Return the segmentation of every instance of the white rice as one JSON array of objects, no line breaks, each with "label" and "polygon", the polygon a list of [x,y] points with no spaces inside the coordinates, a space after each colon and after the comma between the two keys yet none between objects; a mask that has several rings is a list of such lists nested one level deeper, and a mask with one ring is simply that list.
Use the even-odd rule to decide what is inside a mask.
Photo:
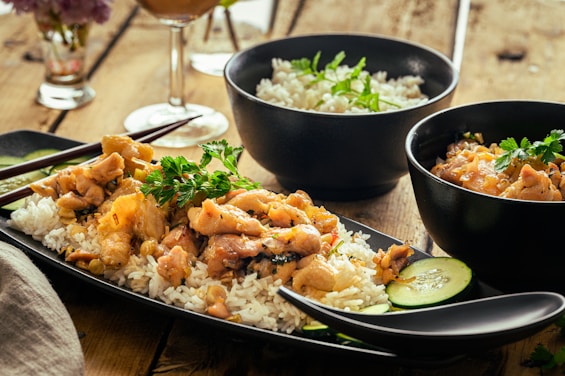
[{"label": "white rice", "polygon": [[[326,294],[321,300],[325,304],[344,309],[357,310],[362,307],[389,301],[383,286],[373,283],[373,277],[376,273],[373,258],[375,254],[366,242],[367,234],[348,232],[340,222],[340,237],[343,243],[338,250],[329,257],[329,263],[338,271],[335,291]],[[106,270],[104,276],[119,285],[162,301],[189,310],[202,313],[206,311],[205,297],[208,286],[223,283],[208,276],[206,263],[198,261],[192,268],[191,273],[184,284],[175,288],[156,272],[157,261],[151,256],[132,255],[127,265],[117,270]],[[239,281],[235,279],[224,285],[227,291],[226,303],[231,312],[241,316],[243,323],[270,330],[290,333],[303,326],[309,319],[300,311],[277,294],[280,281],[270,277],[258,278],[256,274],[252,274]],[[77,231],[77,226],[72,224],[66,225],[60,221],[55,203],[51,198],[42,198],[35,194],[28,198],[25,206],[13,212],[8,224],[40,241],[44,246],[54,251],[70,245],[77,249],[99,253],[100,248],[94,223],[82,231]],[[351,256],[361,262],[350,262]]]},{"label": "white rice", "polygon": [[[325,80],[311,85],[315,77],[311,74],[301,74],[293,70],[290,61],[276,58],[272,60],[273,73],[271,77],[262,79],[255,89],[257,97],[276,105],[310,111],[336,113],[370,113],[369,109],[358,106],[351,102],[344,96],[332,95],[331,90],[333,82]],[[380,112],[391,111],[423,104],[428,100],[427,96],[421,93],[420,87],[424,82],[423,77],[410,75],[387,79],[387,72],[380,71],[371,75],[371,89],[373,93],[379,93],[380,103]],[[345,64],[336,68],[334,80],[342,80],[354,70]],[[363,70],[359,80],[352,82],[352,88],[362,92],[364,78],[371,73]],[[327,76],[334,72],[328,71]],[[386,102],[395,103],[392,105]]]}]

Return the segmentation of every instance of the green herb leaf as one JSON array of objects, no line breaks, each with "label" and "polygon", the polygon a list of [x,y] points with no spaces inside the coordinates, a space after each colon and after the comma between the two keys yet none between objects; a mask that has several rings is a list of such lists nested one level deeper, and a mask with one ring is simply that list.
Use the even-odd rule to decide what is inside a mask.
[{"label": "green herb leaf", "polygon": [[542,344],[538,344],[530,356],[530,361],[535,365],[539,367],[547,369],[555,367],[556,365],[553,354]]},{"label": "green herb leaf", "polygon": [[[172,157],[166,156],[160,160],[161,170],[157,170],[148,175],[145,182],[141,187],[141,192],[147,196],[152,194],[161,206],[176,199],[176,206],[182,207],[189,203],[197,204],[206,198],[213,198],[222,196],[232,190],[241,188],[249,190],[259,188],[260,184],[249,180],[240,174],[237,167],[238,158],[244,147],[232,147],[225,140],[199,145],[204,151],[199,164],[188,160],[183,156]],[[218,170],[210,173],[206,168],[213,159],[217,159],[222,162],[227,171]]]},{"label": "green herb leaf", "polygon": [[[353,104],[362,108],[366,108],[373,112],[380,112],[380,103],[386,103],[393,106],[400,107],[400,105],[383,100],[378,93],[372,92],[370,75],[366,75],[363,84],[363,90],[360,92],[352,88],[352,82],[362,79],[361,74],[366,65],[366,58],[362,57],[359,61],[346,76],[341,80],[332,79],[333,74],[328,75],[327,72],[335,72],[346,57],[344,51],[340,51],[333,59],[330,63],[326,64],[324,70],[318,72],[318,64],[322,53],[318,51],[312,60],[305,58],[291,60],[291,66],[294,71],[302,75],[313,75],[315,78],[309,82],[307,86],[311,86],[323,81],[329,81],[333,83],[331,90],[332,95],[337,96],[345,96]],[[322,99],[317,105],[318,106],[324,103]]]},{"label": "green herb leaf", "polygon": [[510,137],[500,142],[499,147],[505,151],[495,160],[495,171],[502,172],[515,160],[539,159],[546,164],[553,161],[558,158],[565,159],[560,153],[564,149],[560,142],[565,139],[565,135],[563,130],[553,130],[546,136],[543,141],[537,141],[532,143],[525,137],[521,139],[519,146],[515,139]]},{"label": "green herb leaf", "polygon": [[[542,369],[551,369],[559,366],[564,373],[565,371],[563,367],[565,364],[565,346],[559,350],[553,353],[546,347],[542,344],[538,344],[534,350],[530,355],[527,364],[533,367],[538,367]],[[563,335],[565,334],[565,315],[563,315],[554,323],[560,330],[560,334]]]}]

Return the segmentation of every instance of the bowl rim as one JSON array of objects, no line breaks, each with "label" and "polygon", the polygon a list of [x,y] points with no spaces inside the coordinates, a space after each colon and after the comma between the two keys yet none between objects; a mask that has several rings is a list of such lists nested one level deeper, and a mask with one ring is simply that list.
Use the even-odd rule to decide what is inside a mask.
[{"label": "bowl rim", "polygon": [[[311,114],[324,117],[339,117],[348,118],[368,116],[382,116],[411,111],[431,105],[442,100],[453,93],[458,85],[460,78],[460,73],[453,61],[444,54],[435,49],[420,43],[397,37],[389,36],[381,34],[354,32],[329,32],[325,33],[311,33],[272,39],[241,50],[233,54],[227,62],[223,71],[223,76],[227,84],[233,88],[241,95],[252,102],[268,107],[272,107],[292,112]],[[359,37],[391,41],[400,44],[406,45],[432,54],[444,61],[449,68],[452,74],[452,79],[446,89],[436,96],[429,98],[426,102],[412,106],[392,111],[359,113],[340,113],[322,112],[293,108],[268,102],[244,90],[234,82],[228,73],[235,61],[243,55],[256,48],[275,43],[292,40],[332,37]]]},{"label": "bowl rim", "polygon": [[497,100],[486,100],[467,103],[446,108],[433,113],[425,117],[416,123],[408,132],[405,141],[405,153],[409,164],[425,175],[425,177],[430,178],[437,184],[447,186],[463,192],[468,195],[481,197],[490,200],[500,202],[506,202],[514,204],[527,206],[532,205],[561,205],[565,204],[565,200],[561,201],[551,201],[525,200],[496,196],[472,190],[455,184],[445,180],[433,174],[427,169],[417,160],[412,151],[412,145],[414,140],[417,136],[418,131],[429,121],[446,113],[455,112],[464,109],[485,105],[508,104],[512,103],[543,104],[557,105],[565,107],[565,103],[556,101],[546,100],[524,99],[499,99]]}]

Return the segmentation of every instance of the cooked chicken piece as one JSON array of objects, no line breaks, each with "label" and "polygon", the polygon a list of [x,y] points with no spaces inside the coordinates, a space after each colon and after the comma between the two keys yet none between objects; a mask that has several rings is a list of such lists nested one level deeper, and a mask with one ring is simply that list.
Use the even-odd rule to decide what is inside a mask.
[{"label": "cooked chicken piece", "polygon": [[[559,166],[552,162],[548,163],[548,175],[552,183],[560,192],[563,198],[565,196],[565,176],[561,171]],[[565,169],[565,163],[561,163],[561,167],[562,165]]]},{"label": "cooked chicken piece", "polygon": [[208,243],[201,256],[203,261],[208,264],[208,270],[209,274],[216,277],[223,274],[229,270],[236,270],[241,268],[243,264],[242,259],[254,257],[260,254],[264,254],[268,256],[275,255],[282,255],[294,253],[300,255],[305,256],[319,252],[321,245],[321,237],[318,231],[312,225],[300,225],[292,228],[278,228],[272,229],[266,232],[259,237],[254,237],[243,235],[229,234],[215,235],[210,237]]},{"label": "cooked chicken piece", "polygon": [[241,268],[243,264],[241,255],[247,253],[254,254],[258,254],[255,243],[245,241],[241,239],[246,237],[233,234],[227,234],[223,235],[216,235],[209,238],[207,246],[201,254],[202,261],[208,265],[208,274],[214,278],[219,278],[225,273],[230,270],[237,270]]},{"label": "cooked chicken piece", "polygon": [[74,171],[82,167],[77,166],[71,166],[45,179],[30,184],[30,187],[34,192],[39,194],[44,197],[51,197],[55,202],[62,195],[76,190],[76,180]]},{"label": "cooked chicken piece", "polygon": [[497,196],[505,189],[508,184],[508,175],[495,172],[494,164],[497,157],[486,146],[475,144],[471,144],[472,148],[457,149],[458,153],[449,157],[446,162],[437,164],[432,168],[431,172],[437,176],[447,181],[464,187],[471,190]]},{"label": "cooked chicken piece", "polygon": [[[133,223],[132,231],[135,236],[143,240],[154,239],[158,240],[162,238],[166,231],[167,222],[166,219],[166,211],[161,208],[156,202],[154,196],[143,197],[137,192],[135,196],[139,201],[137,211]],[[186,251],[190,251],[187,248]]]},{"label": "cooked chicken piece", "polygon": [[70,166],[54,175],[50,178],[55,182],[55,186],[56,192],[59,196],[76,190],[76,174],[83,174],[83,168],[80,166]]},{"label": "cooked chicken piece", "polygon": [[166,280],[170,282],[173,287],[178,287],[190,275],[189,254],[180,246],[175,246],[158,259],[157,260],[157,267],[156,267],[158,274]]},{"label": "cooked chicken piece", "polygon": [[272,202],[280,202],[281,198],[281,195],[264,189],[256,189],[252,190],[239,190],[229,199],[224,203],[235,206],[253,216],[260,216],[267,213],[269,210]]},{"label": "cooked chicken piece", "polygon": [[131,245],[132,235],[130,232],[122,231],[113,231],[115,232],[103,233],[105,234],[99,233],[99,238],[101,249],[101,256],[100,258],[104,265],[114,268],[124,267],[128,263],[130,255],[133,253],[133,249]]},{"label": "cooked chicken piece", "polygon": [[324,208],[315,206],[311,198],[306,192],[299,190],[286,196],[263,189],[256,189],[248,191],[244,190],[239,190],[231,192],[216,202],[223,205],[224,203],[238,207],[249,214],[261,220],[266,216],[270,221],[270,225],[274,227],[291,227],[297,224],[308,224],[312,223],[321,233],[327,233],[335,230],[338,222],[337,216],[330,213]]},{"label": "cooked chicken piece", "polygon": [[[144,195],[140,192],[136,192],[118,197],[112,202],[110,210],[99,217],[97,229],[101,244],[101,259],[104,264],[111,267],[122,266],[128,261],[129,255],[133,252],[132,241],[137,238],[142,241],[150,239],[160,239],[165,232],[165,213],[150,199],[146,200]],[[113,234],[121,234],[119,237]]]},{"label": "cooked chicken piece", "polygon": [[271,276],[277,280],[281,280],[282,284],[284,284],[289,281],[292,276],[292,273],[296,270],[297,264],[297,260],[287,261],[281,264],[279,263],[275,263],[269,258],[264,258],[258,261],[252,261],[249,265],[247,269],[254,272],[257,272],[260,278]]},{"label": "cooked chicken piece", "polygon": [[561,201],[562,197],[561,193],[553,184],[551,180],[545,171],[537,171],[528,164],[525,164],[520,171],[520,176],[518,180],[510,185],[501,195],[501,197],[512,198],[524,200],[551,201]]},{"label": "cooked chicken piece", "polygon": [[56,200],[59,207],[72,210],[81,210],[98,206],[105,200],[105,185],[109,182],[123,175],[124,161],[120,155],[114,153],[104,158],[100,159],[88,166],[75,166],[69,167],[63,170],[42,182],[30,185],[33,191],[44,196],[50,196]]},{"label": "cooked chicken piece", "polygon": [[320,232],[320,233],[325,234],[337,231],[337,226],[339,221],[337,216],[331,213],[322,206],[316,206],[312,205],[305,209],[305,211],[310,220],[312,225],[316,227]]},{"label": "cooked chicken piece", "polygon": [[273,228],[264,233],[261,238],[263,253],[268,254],[276,254],[295,253],[302,256],[306,256],[320,251],[322,242],[320,232],[314,226],[305,224],[300,224],[290,228]]},{"label": "cooked chicken piece", "polygon": [[304,211],[312,224],[323,234],[329,233],[333,231],[337,228],[338,221],[338,217],[328,211],[322,206],[315,206],[312,200],[308,194],[301,190],[297,190],[297,191],[288,195],[285,201],[286,203]]},{"label": "cooked chicken piece", "polygon": [[393,244],[388,249],[386,253],[380,248],[373,259],[376,264],[376,268],[375,283],[387,285],[391,280],[397,280],[400,272],[408,263],[408,259],[415,251],[406,244],[399,245]]},{"label": "cooked chicken piece", "polygon": [[65,256],[65,261],[72,262],[76,262],[80,260],[85,261],[91,261],[91,260],[99,258],[99,255],[94,253],[82,250],[81,249],[77,249]]},{"label": "cooked chicken piece", "polygon": [[293,193],[291,193],[286,197],[285,202],[293,206],[303,210],[313,205],[313,202],[310,196],[306,192],[301,190],[298,190]]},{"label": "cooked chicken piece", "polygon": [[171,230],[165,236],[161,242],[161,244],[169,248],[173,248],[175,246],[180,246],[187,252],[194,257],[198,256],[200,247],[200,243],[197,239],[194,233],[185,225],[180,225],[175,227]]},{"label": "cooked chicken piece", "polygon": [[58,195],[60,196],[57,201],[57,205],[62,208],[74,210],[81,210],[100,205],[104,200],[105,192],[102,186],[97,185],[96,181],[87,175],[87,169],[77,167],[68,171],[70,173],[62,174],[59,182],[59,190]]},{"label": "cooked chicken piece", "polygon": [[119,153],[112,153],[106,157],[98,160],[89,166],[80,166],[88,171],[87,176],[95,180],[99,185],[104,185],[124,175],[125,160]]},{"label": "cooked chicken piece", "polygon": [[251,217],[248,213],[241,209],[232,205],[218,205],[213,200],[207,199],[202,202],[202,207],[194,207],[189,209],[188,214],[190,227],[201,234],[210,236],[217,234],[245,234],[258,236],[267,229],[255,218]]},{"label": "cooked chicken piece", "polygon": [[212,285],[207,288],[206,297],[207,313],[211,315],[219,318],[226,319],[232,315],[228,308],[225,302],[227,294],[223,287],[218,285]]},{"label": "cooked chicken piece", "polygon": [[307,287],[323,291],[331,291],[335,285],[337,271],[334,267],[327,263],[326,259],[321,255],[316,255],[312,256],[307,265],[295,271],[292,276],[292,288],[296,291],[300,291],[305,287]]},{"label": "cooked chicken piece", "polygon": [[280,202],[271,202],[270,207],[267,213],[268,218],[272,221],[272,226],[277,227],[284,227],[288,228],[300,224],[309,224],[310,220],[307,215],[304,211],[291,205]]},{"label": "cooked chicken piece", "polygon": [[140,203],[143,198],[143,193],[134,193],[128,195],[120,196],[113,201],[111,209],[107,213],[100,217],[97,229],[101,245],[101,260],[106,266],[117,267],[122,266],[126,264],[132,251],[133,227],[135,222],[135,218],[139,211]]},{"label": "cooked chicken piece", "polygon": [[55,202],[58,198],[57,187],[57,182],[54,176],[34,182],[29,185],[32,191],[44,197],[51,197]]},{"label": "cooked chicken piece", "polygon": [[152,161],[154,152],[150,144],[140,143],[133,140],[130,137],[117,135],[108,135],[103,137],[101,141],[103,153],[108,156],[113,153],[117,153],[123,156],[125,165],[124,170],[133,175],[136,168],[145,169],[147,165],[147,163]]},{"label": "cooked chicken piece", "polygon": [[138,192],[142,184],[141,182],[128,176],[128,178],[121,179],[119,184],[116,188],[106,199],[98,208],[98,213],[105,214],[109,210],[110,210],[113,202],[116,198],[125,195],[127,195]]}]

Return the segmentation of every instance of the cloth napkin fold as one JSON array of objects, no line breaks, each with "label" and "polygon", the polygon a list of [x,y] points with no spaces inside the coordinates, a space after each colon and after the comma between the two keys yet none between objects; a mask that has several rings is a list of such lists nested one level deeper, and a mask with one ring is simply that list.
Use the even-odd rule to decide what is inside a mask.
[{"label": "cloth napkin fold", "polygon": [[46,277],[22,251],[7,243],[0,241],[0,375],[70,375],[75,376],[84,374],[84,357],[76,329],[67,310]]}]

